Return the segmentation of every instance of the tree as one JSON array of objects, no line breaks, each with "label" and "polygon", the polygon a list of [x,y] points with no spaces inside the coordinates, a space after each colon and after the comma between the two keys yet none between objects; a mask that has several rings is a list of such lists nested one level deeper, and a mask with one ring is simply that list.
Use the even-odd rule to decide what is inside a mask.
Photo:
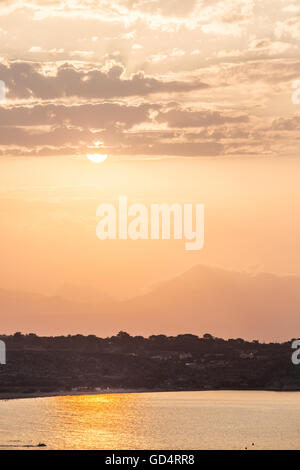
[{"label": "tree", "polygon": [[213,336],[210,334],[207,333],[203,335],[203,339],[208,340],[213,340]]}]

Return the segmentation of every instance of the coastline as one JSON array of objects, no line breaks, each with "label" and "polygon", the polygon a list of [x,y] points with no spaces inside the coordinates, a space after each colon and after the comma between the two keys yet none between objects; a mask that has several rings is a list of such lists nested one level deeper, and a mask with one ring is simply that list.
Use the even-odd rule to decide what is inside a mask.
[{"label": "coastline", "polygon": [[84,396],[97,395],[118,394],[141,393],[147,393],[164,392],[179,391],[177,390],[153,389],[111,389],[109,390],[102,390],[94,391],[96,390],[73,391],[66,391],[44,392],[24,393],[20,392],[20,393],[15,392],[11,393],[0,393],[0,401],[3,401],[19,399],[39,398],[62,397]]},{"label": "coastline", "polygon": [[44,392],[25,393],[19,392],[21,393],[12,392],[14,393],[0,393],[0,402],[3,401],[23,399],[45,398],[58,397],[68,397],[83,396],[102,395],[127,394],[153,393],[176,392],[197,392],[220,391],[240,391],[255,391],[278,392],[300,392],[300,389],[276,389],[272,388],[268,389],[199,389],[189,390],[167,389],[124,389],[118,388],[116,389],[102,390],[94,391],[96,390],[72,391],[68,392],[66,391]]}]

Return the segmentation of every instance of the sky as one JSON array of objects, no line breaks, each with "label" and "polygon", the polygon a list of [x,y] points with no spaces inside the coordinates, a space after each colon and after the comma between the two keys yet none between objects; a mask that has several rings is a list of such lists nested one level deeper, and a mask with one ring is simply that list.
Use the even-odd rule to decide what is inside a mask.
[{"label": "sky", "polygon": [[30,1],[26,2],[2,0],[0,4],[1,78],[7,85],[7,107],[1,108],[1,151],[3,155],[80,155],[89,151],[98,142],[109,155],[196,156],[297,155],[297,133],[299,129],[299,112],[291,102],[292,82],[299,79],[300,6],[297,1],[275,0],[190,0],[184,1],[103,0]]},{"label": "sky", "polygon": [[[230,271],[300,276],[299,250],[300,226],[298,215],[300,206],[299,172],[300,88],[300,7],[298,1],[286,0],[117,0],[48,0],[30,1],[0,0],[0,79],[5,83],[6,99],[0,103],[0,256],[1,260],[0,287],[4,292],[24,292],[63,297],[73,300],[101,302],[129,299],[150,291],[158,283],[175,278],[196,265],[213,266]],[[200,203],[205,205],[205,241],[203,250],[187,253],[181,240],[100,241],[96,236],[96,210],[99,203],[115,202],[120,195],[126,195],[131,203]],[[108,155],[103,163],[95,164],[86,158],[91,154]],[[7,329],[19,330],[15,320],[9,323],[10,307],[5,307]],[[157,316],[153,313],[153,329],[159,325]]]}]

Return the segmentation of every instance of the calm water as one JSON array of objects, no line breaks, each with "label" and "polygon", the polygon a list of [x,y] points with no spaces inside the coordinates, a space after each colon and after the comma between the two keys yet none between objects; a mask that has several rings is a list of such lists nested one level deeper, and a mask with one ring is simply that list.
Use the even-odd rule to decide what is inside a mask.
[{"label": "calm water", "polygon": [[300,449],[300,392],[286,393],[246,391],[209,391],[205,392],[179,392],[99,395],[70,397],[58,397],[0,401],[0,440],[1,448],[17,448],[23,445],[35,445],[40,442],[46,443],[48,449],[210,449],[242,449],[246,447],[258,449]]}]

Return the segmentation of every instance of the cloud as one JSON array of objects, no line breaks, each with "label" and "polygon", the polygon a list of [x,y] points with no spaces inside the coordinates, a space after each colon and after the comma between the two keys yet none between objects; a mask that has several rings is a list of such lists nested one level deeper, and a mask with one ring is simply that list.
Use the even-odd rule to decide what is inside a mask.
[{"label": "cloud", "polygon": [[195,111],[188,109],[178,109],[174,108],[176,109],[169,110],[165,112],[161,112],[156,119],[159,122],[166,122],[169,127],[182,128],[194,127],[198,127],[216,126],[227,123],[245,123],[249,120],[248,116],[244,115],[233,116],[221,114],[220,112],[207,110],[203,111]]},{"label": "cloud", "polygon": [[157,107],[156,105],[142,104],[139,106],[132,106],[116,103],[100,103],[96,104],[90,103],[78,105],[49,104],[30,106],[13,106],[8,108],[0,107],[0,126],[16,126],[16,127],[65,125],[97,129],[106,128],[118,124],[127,129],[135,125],[149,120],[149,112]]},{"label": "cloud", "polygon": [[[24,150],[48,146],[53,149],[67,147],[71,145],[76,149],[85,151],[98,140],[105,138],[109,145],[110,139],[116,148],[123,140],[122,133],[133,126],[150,120],[149,114],[151,110],[156,109],[155,105],[142,104],[138,106],[132,106],[115,103],[97,103],[99,104],[65,105],[53,105],[49,104],[30,106],[13,106],[8,108],[0,107],[0,139],[2,147],[8,146],[13,147],[20,147],[20,153]],[[7,148],[6,153],[10,153],[12,148]]]},{"label": "cloud", "polygon": [[32,99],[36,98],[46,100],[70,97],[106,99],[110,98],[136,96],[145,96],[155,93],[167,93],[182,92],[207,88],[208,85],[198,80],[188,82],[175,80],[171,81],[162,80],[147,76],[142,72],[134,74],[128,78],[123,77],[125,70],[121,65],[114,65],[108,71],[104,71],[94,68],[87,70],[77,69],[71,64],[65,64],[58,67],[54,75],[46,75],[41,69],[41,64],[25,62],[14,62],[9,65],[0,64],[0,77],[6,84],[8,88],[8,98],[17,99]]},{"label": "cloud", "polygon": [[197,0],[190,0],[186,1],[178,0],[172,0],[172,3],[168,0],[154,0],[150,1],[140,0],[118,0],[116,3],[120,6],[125,7],[128,11],[133,9],[136,11],[153,14],[158,14],[164,16],[175,16],[180,17],[189,15],[193,12],[197,4]]},{"label": "cloud", "polygon": [[118,152],[123,155],[135,155],[170,156],[188,156],[192,157],[215,156],[221,155],[223,152],[223,145],[215,142],[183,142],[167,143],[155,141],[148,145],[143,144],[120,148]]},{"label": "cloud", "polygon": [[300,16],[294,16],[296,17],[291,17],[283,21],[278,21],[275,25],[275,34],[278,38],[289,37],[298,40],[300,39]]},{"label": "cloud", "polygon": [[[167,131],[156,130],[145,132],[142,126],[148,123],[155,125],[157,117],[164,108],[163,104],[142,104],[133,106],[117,103],[99,103],[97,104],[65,105],[61,104],[53,105],[49,104],[30,106],[23,106],[0,108],[0,137],[2,148],[5,154],[22,153],[40,154],[48,149],[50,153],[56,154],[58,149],[65,155],[64,149],[72,148],[74,153],[85,153],[98,139],[111,154],[135,155],[144,154],[153,155],[212,156],[221,154],[224,145],[215,141],[223,135],[199,133],[197,138],[186,140],[184,131],[185,123],[181,125],[182,134],[175,131]],[[230,122],[230,118],[224,119],[216,113],[207,115],[199,113],[202,117],[202,124],[217,124]],[[184,122],[188,122],[188,111],[184,111]],[[194,123],[194,113],[190,118]]]},{"label": "cloud", "polygon": [[29,0],[25,3],[18,0],[0,0],[0,31],[2,42],[0,65],[0,79],[5,81],[7,88],[7,104],[0,106],[0,133],[2,154],[32,154],[36,155],[85,152],[98,138],[110,153],[129,155],[176,155],[191,156],[266,153],[279,154],[287,143],[289,152],[296,154],[297,117],[291,115],[291,82],[300,78],[299,43],[299,11],[296,1],[267,0],[150,0]]},{"label": "cloud", "polygon": [[293,115],[295,116],[291,116],[284,118],[278,118],[273,121],[271,127],[272,130],[289,131],[299,131],[300,127],[300,116],[298,115]]}]

